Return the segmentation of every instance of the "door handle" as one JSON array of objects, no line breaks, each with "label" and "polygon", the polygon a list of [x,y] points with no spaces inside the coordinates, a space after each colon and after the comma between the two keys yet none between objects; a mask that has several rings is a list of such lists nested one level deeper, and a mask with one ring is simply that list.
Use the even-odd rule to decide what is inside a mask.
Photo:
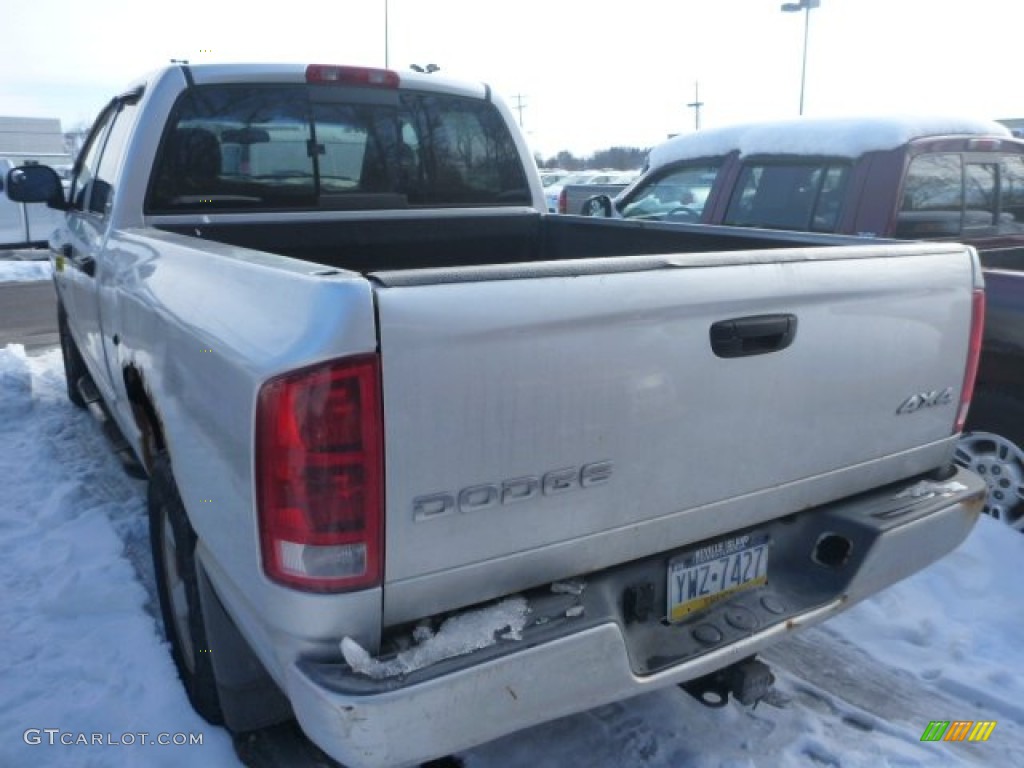
[{"label": "door handle", "polygon": [[790,346],[795,336],[797,328],[797,316],[790,314],[774,314],[731,319],[717,322],[711,325],[709,334],[711,346],[715,355],[722,358],[732,358],[765,354],[782,350]]},{"label": "door handle", "polygon": [[76,254],[71,244],[66,244],[61,247],[61,251],[64,257],[77,269],[90,277],[94,277],[96,267],[96,263],[93,257],[86,254]]}]

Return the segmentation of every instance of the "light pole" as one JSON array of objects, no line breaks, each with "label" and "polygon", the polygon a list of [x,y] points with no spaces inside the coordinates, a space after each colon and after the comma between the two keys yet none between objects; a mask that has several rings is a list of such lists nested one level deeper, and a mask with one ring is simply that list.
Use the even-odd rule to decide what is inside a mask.
[{"label": "light pole", "polygon": [[806,79],[807,57],[810,11],[820,6],[820,0],[798,0],[798,2],[788,2],[781,5],[782,12],[796,12],[805,11],[805,22],[802,65],[799,110],[799,115],[803,115],[805,85]]}]

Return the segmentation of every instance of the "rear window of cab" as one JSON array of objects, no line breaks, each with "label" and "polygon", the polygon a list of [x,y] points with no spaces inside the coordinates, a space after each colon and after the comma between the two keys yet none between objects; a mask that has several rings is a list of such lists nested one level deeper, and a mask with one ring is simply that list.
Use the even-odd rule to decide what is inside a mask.
[{"label": "rear window of cab", "polygon": [[918,239],[965,236],[978,237],[993,235],[1024,234],[1024,156],[1015,154],[964,152],[934,152],[913,157],[908,166],[894,232],[896,237]]},{"label": "rear window of cab", "polygon": [[196,86],[181,96],[162,139],[147,196],[147,213],[174,213],[199,210],[246,211],[265,209],[349,209],[532,204],[528,184],[516,145],[501,114],[490,102],[473,98],[413,92],[306,85],[229,85]]}]

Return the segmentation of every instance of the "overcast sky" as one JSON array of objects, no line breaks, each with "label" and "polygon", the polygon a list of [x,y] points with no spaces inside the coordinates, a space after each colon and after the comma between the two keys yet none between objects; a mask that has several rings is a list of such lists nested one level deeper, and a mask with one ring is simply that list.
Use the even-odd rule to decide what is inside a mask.
[{"label": "overcast sky", "polygon": [[[650,147],[670,134],[694,130],[694,83],[699,82],[703,128],[743,121],[797,116],[805,13],[783,13],[778,0],[387,0],[388,64],[394,69],[435,62],[447,76],[486,81],[513,106],[523,97],[522,123],[532,147],[545,157],[565,148],[580,156],[613,145]],[[178,57],[192,62],[261,61],[385,65],[385,0],[300,0],[290,3],[223,0],[176,0],[164,3],[117,0],[1,0],[4,44],[0,49],[0,115],[60,117],[66,130],[93,119],[106,100],[135,78]],[[1020,85],[1024,5],[1017,0],[823,0],[810,16],[805,115],[825,115],[891,112],[961,114],[984,118],[1024,117],[1024,92]]]}]

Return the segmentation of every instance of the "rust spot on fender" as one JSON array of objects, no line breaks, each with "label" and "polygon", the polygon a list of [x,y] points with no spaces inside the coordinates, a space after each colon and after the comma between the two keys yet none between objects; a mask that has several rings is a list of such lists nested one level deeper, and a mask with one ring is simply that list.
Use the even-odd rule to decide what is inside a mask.
[{"label": "rust spot on fender", "polygon": [[153,405],[151,395],[140,370],[132,362],[123,367],[123,376],[133,418],[140,433],[141,459],[147,472],[151,471],[154,461],[163,447],[162,425]]}]

